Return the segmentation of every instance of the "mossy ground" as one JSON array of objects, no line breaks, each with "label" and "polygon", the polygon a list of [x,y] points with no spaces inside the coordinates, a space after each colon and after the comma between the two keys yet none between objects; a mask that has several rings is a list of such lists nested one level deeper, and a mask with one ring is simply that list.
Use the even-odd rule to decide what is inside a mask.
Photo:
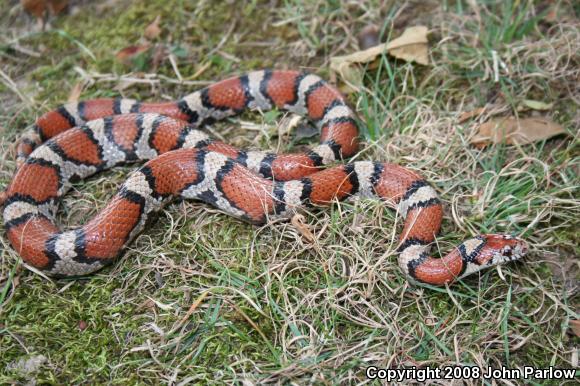
[{"label": "mossy ground", "polygon": [[[565,367],[578,366],[578,338],[569,332],[570,321],[578,318],[578,240],[580,151],[578,146],[580,53],[579,9],[568,2],[507,1],[503,2],[317,2],[109,1],[105,2],[71,1],[69,12],[50,20],[50,28],[42,32],[15,1],[2,0],[0,45],[0,188],[5,188],[15,168],[12,144],[22,130],[43,112],[66,100],[76,83],[85,82],[82,99],[119,95],[146,100],[174,99],[217,79],[259,68],[303,68],[328,77],[328,57],[356,50],[356,33],[369,23],[384,26],[385,35],[396,36],[407,26],[425,24],[430,28],[432,66],[424,67],[385,57],[366,79],[367,90],[350,96],[365,124],[366,145],[359,159],[384,159],[418,170],[435,185],[446,205],[446,218],[438,246],[444,252],[468,236],[482,232],[507,232],[525,237],[532,246],[526,261],[486,272],[446,289],[410,286],[398,270],[395,256],[397,215],[375,202],[342,203],[305,217],[317,240],[311,245],[287,222],[255,228],[196,202],[178,202],[166,208],[117,263],[93,276],[75,280],[48,280],[25,269],[3,234],[0,238],[0,383],[166,383],[177,384],[286,382],[324,384],[358,383],[364,381],[364,367],[437,366],[449,365]],[[520,147],[498,145],[479,150],[469,146],[469,138],[488,115],[539,114],[518,109],[525,98],[554,104],[545,114],[565,127],[571,136]],[[59,221],[70,226],[84,222],[110,198],[132,167],[121,167],[77,184],[64,201]],[[237,146],[289,149],[293,139],[276,135],[283,114],[254,114],[223,122],[210,129]],[[175,68],[166,54],[156,64],[152,52],[125,65],[114,58],[119,49],[142,42],[144,29],[160,14],[162,33],[152,42],[173,56]],[[17,362],[41,355],[47,359],[34,372],[26,373]],[[459,114],[485,105],[489,110],[483,117],[459,123]],[[506,65],[496,81],[492,75],[494,52]]]}]

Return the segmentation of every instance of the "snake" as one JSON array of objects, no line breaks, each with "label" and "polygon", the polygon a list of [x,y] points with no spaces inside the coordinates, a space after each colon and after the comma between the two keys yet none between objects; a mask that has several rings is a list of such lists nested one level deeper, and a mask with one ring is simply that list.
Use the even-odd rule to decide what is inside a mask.
[{"label": "snake", "polygon": [[[315,74],[290,70],[259,70],[219,81],[175,101],[154,103],[124,98],[97,99],[68,103],[44,114],[22,136],[16,148],[18,166],[1,199],[4,228],[11,245],[26,264],[50,276],[65,277],[88,275],[115,261],[159,210],[176,198],[199,200],[209,204],[230,215],[257,225],[290,218],[301,211],[348,199],[373,198],[398,211],[404,224],[397,243],[398,265],[408,282],[435,285],[449,284],[488,267],[520,259],[527,251],[527,243],[520,238],[506,234],[480,234],[463,241],[443,257],[431,256],[430,249],[440,230],[443,217],[443,207],[435,189],[417,172],[393,163],[370,161],[345,162],[359,151],[361,122],[340,91]],[[306,151],[282,154],[258,150],[241,150],[210,137],[202,126],[251,110],[266,111],[274,109],[297,114],[313,123],[320,131],[320,143]],[[61,229],[55,219],[59,203],[74,182],[118,165],[139,161],[147,161],[130,174],[109,202],[83,225],[72,229]]]}]

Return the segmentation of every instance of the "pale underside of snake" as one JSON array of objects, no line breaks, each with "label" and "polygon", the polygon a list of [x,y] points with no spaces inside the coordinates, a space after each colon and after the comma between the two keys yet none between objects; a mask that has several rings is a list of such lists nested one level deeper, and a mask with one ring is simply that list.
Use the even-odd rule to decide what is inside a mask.
[{"label": "pale underside of snake", "polygon": [[[231,215],[260,225],[276,218],[288,218],[302,208],[329,204],[334,201],[355,197],[377,198],[399,211],[404,221],[398,248],[400,268],[409,280],[438,285],[445,284],[491,266],[518,259],[526,253],[526,242],[508,235],[486,234],[467,239],[442,258],[428,256],[429,249],[440,229],[442,218],[442,205],[434,189],[416,173],[401,166],[380,162],[360,161],[324,168],[329,164],[353,156],[358,150],[358,119],[340,93],[317,76],[294,71],[275,71],[263,70],[221,81],[174,102],[158,103],[142,103],[128,99],[99,99],[64,105],[41,116],[32,129],[23,136],[17,148],[19,168],[3,196],[3,222],[9,241],[26,263],[50,275],[61,277],[89,274],[112,262],[141,231],[152,215],[176,197],[204,201]],[[305,116],[321,129],[321,144],[304,153],[280,154],[258,151],[244,151],[212,139],[198,127],[252,109],[266,110],[277,108]],[[70,189],[71,181],[82,179],[113,166],[143,160],[149,161],[132,173],[109,203],[84,225],[75,229],[60,230],[54,220],[59,199]]]}]

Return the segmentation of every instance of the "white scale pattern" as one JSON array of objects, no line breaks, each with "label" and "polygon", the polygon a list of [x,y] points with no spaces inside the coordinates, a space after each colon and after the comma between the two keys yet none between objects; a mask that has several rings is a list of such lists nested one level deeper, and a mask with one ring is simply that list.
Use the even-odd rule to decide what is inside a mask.
[{"label": "white scale pattern", "polygon": [[437,193],[432,187],[427,185],[428,186],[423,186],[418,189],[406,200],[402,200],[399,206],[399,210],[402,216],[406,217],[408,210],[411,206],[424,204],[425,203],[432,199],[437,198]]},{"label": "white scale pattern", "polygon": [[73,117],[75,121],[75,125],[80,125],[85,122],[83,121],[85,120],[81,119],[79,114],[78,107],[78,103],[74,102],[63,105],[63,107],[68,113],[71,117]]},{"label": "white scale pattern", "polygon": [[327,122],[333,119],[344,118],[353,118],[352,110],[346,106],[344,105],[339,105],[335,106],[326,113],[323,117],[320,123],[320,125],[322,125]]},{"label": "white scale pattern", "polygon": [[105,121],[102,119],[98,119],[96,120],[90,121],[85,125],[92,130],[93,136],[98,143],[102,150],[103,158],[106,162],[107,168],[112,167],[126,160],[126,156],[124,152],[120,150],[117,146],[108,139],[105,133]]},{"label": "white scale pattern", "polygon": [[264,78],[264,71],[256,71],[248,73],[248,77],[249,90],[253,99],[248,105],[250,109],[271,110],[272,106],[268,99],[261,93],[260,89],[260,85]]},{"label": "white scale pattern", "polygon": [[218,153],[210,152],[205,156],[204,165],[204,178],[201,182],[186,189],[181,194],[182,197],[192,199],[196,199],[199,194],[209,190],[209,191],[213,192],[217,200],[216,202],[216,206],[227,213],[237,217],[243,217],[244,212],[232,206],[229,202],[217,188],[215,183],[218,171],[225,165],[228,160],[227,157]]},{"label": "white scale pattern", "polygon": [[290,111],[297,114],[301,115],[305,115],[307,113],[306,104],[306,93],[311,86],[315,84],[321,80],[321,78],[315,75],[309,74],[304,77],[301,81],[298,88],[298,97],[297,102],[293,105],[286,105],[285,108]]},{"label": "white scale pattern", "polygon": [[132,108],[137,104],[137,101],[133,99],[129,99],[123,98],[120,102],[120,110],[121,114],[126,114],[130,113]]},{"label": "white scale pattern", "polygon": [[151,148],[149,145],[150,136],[151,136],[155,119],[159,116],[156,114],[143,114],[142,125],[143,130],[141,136],[138,141],[135,147],[137,156],[143,160],[155,158],[158,155],[156,150]]},{"label": "white scale pattern", "polygon": [[360,161],[354,163],[354,169],[356,174],[358,178],[359,188],[359,196],[364,197],[371,197],[373,194],[373,189],[371,181],[374,170],[374,163],[369,161]]},{"label": "white scale pattern", "polygon": [[90,263],[83,263],[75,261],[76,253],[74,250],[76,238],[75,231],[68,231],[60,234],[55,243],[55,252],[61,257],[55,263],[54,267],[49,272],[53,275],[64,275],[68,276],[75,275],[84,275],[95,271],[103,267],[104,264],[98,262]]}]

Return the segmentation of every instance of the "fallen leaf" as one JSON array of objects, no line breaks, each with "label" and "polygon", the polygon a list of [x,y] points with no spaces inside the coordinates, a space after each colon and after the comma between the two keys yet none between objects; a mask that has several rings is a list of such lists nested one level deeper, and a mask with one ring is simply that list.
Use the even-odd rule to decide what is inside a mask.
[{"label": "fallen leaf", "polygon": [[65,9],[68,4],[68,0],[20,0],[21,4],[26,11],[38,18],[44,18],[46,10],[50,10],[52,14],[57,14],[61,12]]},{"label": "fallen leaf", "polygon": [[128,64],[135,58],[141,54],[149,50],[149,48],[152,46],[148,43],[145,44],[128,46],[124,48],[117,52],[116,59],[123,63]]},{"label": "fallen leaf", "polygon": [[146,27],[144,33],[145,38],[150,39],[148,40],[153,40],[159,36],[161,32],[160,24],[161,16],[157,15],[153,22]]},{"label": "fallen leaf", "polygon": [[284,117],[280,123],[276,127],[279,138],[287,135],[291,133],[291,131],[295,129],[298,125],[302,119],[302,117],[298,115],[291,115],[287,117]]},{"label": "fallen leaf", "polygon": [[572,331],[576,337],[580,337],[580,320],[570,320],[569,325]]},{"label": "fallen leaf", "polygon": [[47,5],[49,10],[52,14],[56,15],[60,13],[67,7],[69,0],[47,0]]},{"label": "fallen leaf", "polygon": [[28,12],[34,16],[38,18],[43,18],[44,15],[47,7],[46,0],[20,0],[20,2],[24,9]]},{"label": "fallen leaf", "polygon": [[540,101],[524,99],[518,109],[519,110],[531,109],[534,110],[549,110],[553,107],[553,103],[547,103]]},{"label": "fallen leaf", "polygon": [[428,29],[424,26],[417,26],[406,29],[400,37],[387,44],[388,53],[395,57],[409,62],[414,61],[420,64],[427,65],[429,64],[428,51],[428,42],[427,37]]},{"label": "fallen leaf", "polygon": [[363,75],[364,75],[363,66],[366,65],[372,66],[373,62],[379,59],[382,54],[387,53],[395,57],[409,62],[414,61],[420,64],[429,65],[428,52],[427,27],[422,26],[411,27],[406,29],[401,36],[388,43],[383,43],[367,49],[353,53],[349,55],[332,57],[330,60],[330,67],[331,71],[340,76],[345,83],[347,87],[341,89],[346,92],[358,91],[362,85]]},{"label": "fallen leaf", "polygon": [[471,118],[481,115],[485,110],[485,107],[481,107],[470,111],[464,112],[460,115],[458,119],[458,123],[462,123],[466,121]]},{"label": "fallen leaf", "polygon": [[84,82],[77,82],[72,88],[70,92],[69,93],[68,99],[67,101],[71,103],[80,101],[79,100],[81,95],[84,88]]},{"label": "fallen leaf", "polygon": [[292,217],[291,222],[292,224],[298,231],[309,243],[313,243],[315,241],[315,237],[314,235],[310,230],[308,226],[305,222],[305,219],[303,215],[299,214],[296,214]]},{"label": "fallen leaf", "polygon": [[81,320],[78,322],[78,326],[79,330],[84,331],[88,326],[87,322],[83,320]]},{"label": "fallen leaf", "polygon": [[566,133],[563,127],[545,118],[531,118],[517,119],[514,117],[501,118],[493,119],[479,126],[477,134],[469,141],[476,146],[483,147],[491,143],[495,143],[518,144],[522,145],[550,138],[557,135]]}]

